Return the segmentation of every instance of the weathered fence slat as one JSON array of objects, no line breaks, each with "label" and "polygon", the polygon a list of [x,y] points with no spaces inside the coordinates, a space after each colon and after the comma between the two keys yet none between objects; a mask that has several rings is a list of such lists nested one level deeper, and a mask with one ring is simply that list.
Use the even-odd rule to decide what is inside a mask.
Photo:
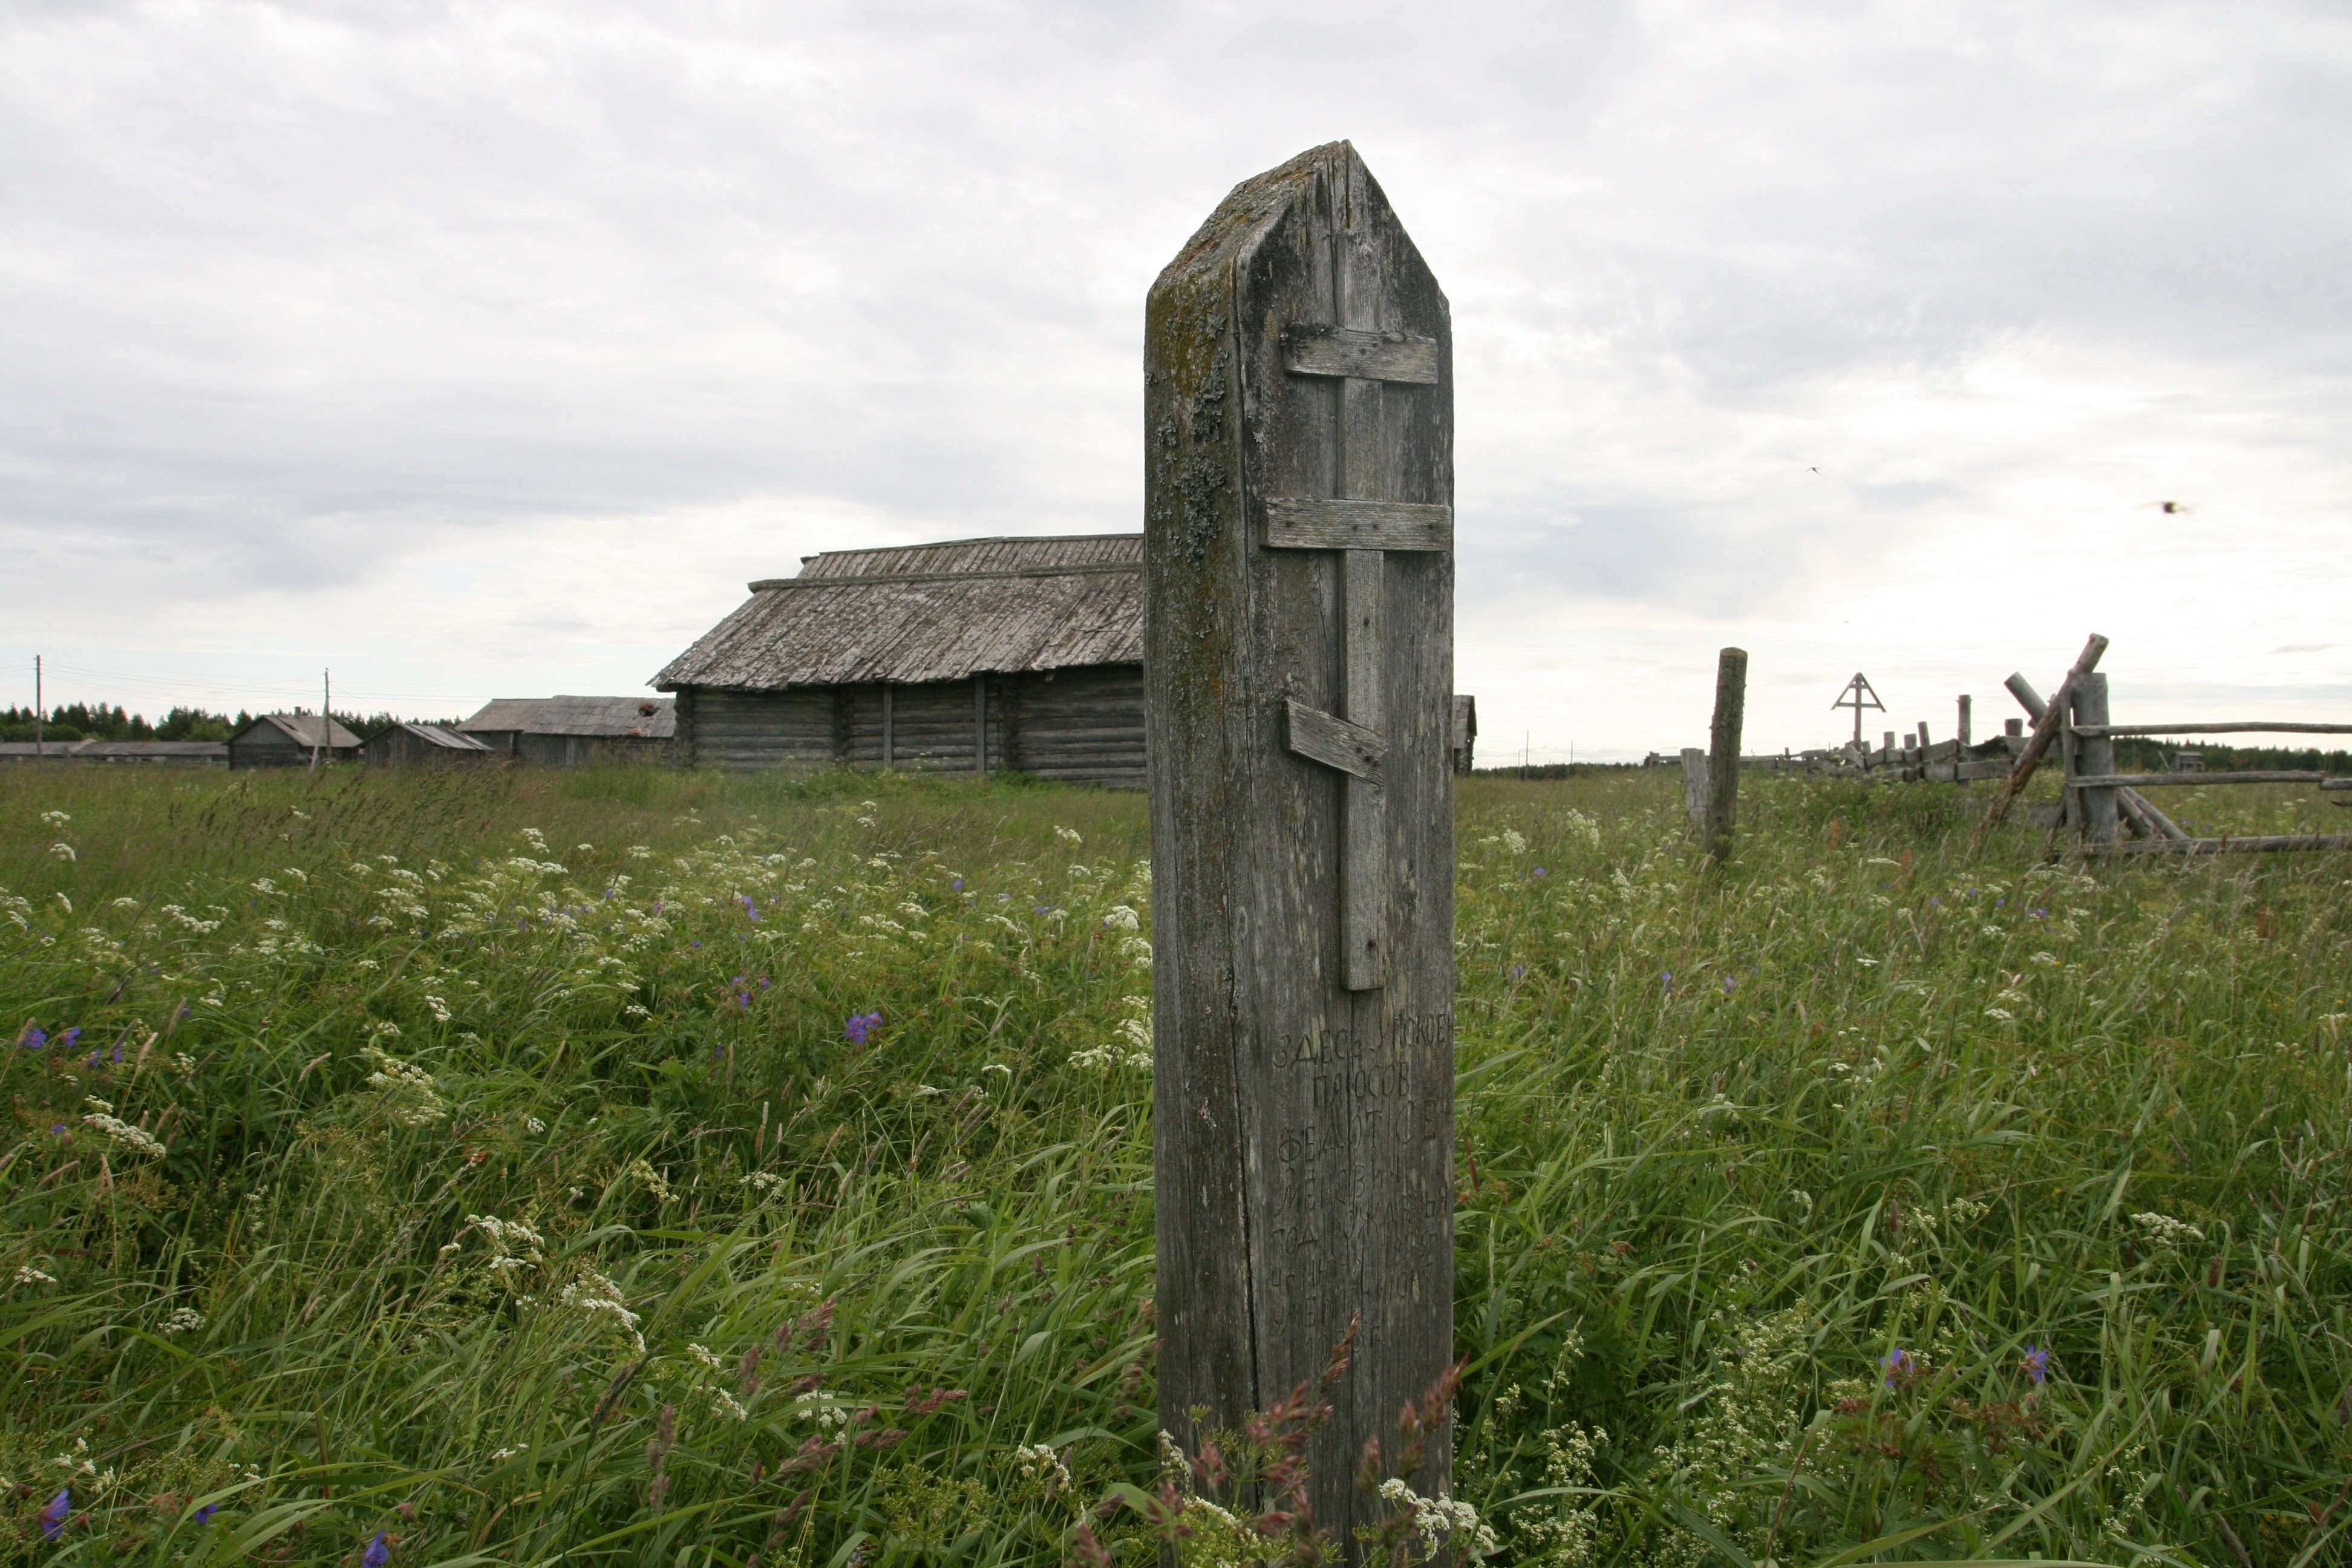
[{"label": "weathered fence slat", "polygon": [[[2117,805],[2146,835],[2186,841],[2189,836],[2155,805],[2128,786],[2117,788]],[[2031,718],[2039,721],[2046,705],[2021,673],[2013,672],[2003,684]]]},{"label": "weathered fence slat", "polygon": [[2112,737],[2126,736],[2263,732],[2338,734],[2352,733],[2352,724],[2305,722],[2242,721],[2218,721],[2168,724],[2105,724],[2094,727],[2079,727],[2077,732]]},{"label": "weathered fence slat", "polygon": [[[2212,784],[2316,784],[2327,788],[2328,775],[2315,771],[2275,771],[2138,773],[2086,776],[2072,781],[2078,787],[2123,787],[2193,786]],[[2352,785],[2350,779],[2336,786]]]},{"label": "weathered fence slat", "polygon": [[[2117,841],[2120,836],[2116,786],[2090,782],[2090,777],[2112,774],[2114,768],[2114,745],[2105,735],[2084,736],[2078,722],[2072,730],[2074,747],[2068,760],[2069,782],[2079,807],[2074,816],[2081,838],[2089,843],[2106,844]],[[2071,681],[2072,719],[2104,727],[2109,716],[2107,679],[2103,673],[2088,672]]]},{"label": "weathered fence slat", "polygon": [[[1160,1426],[1190,1447],[1310,1380],[1353,1321],[1360,1321],[1352,1368],[1328,1396],[1335,1412],[1307,1448],[1312,1509],[1344,1543],[1370,1515],[1355,1477],[1368,1438],[1395,1458],[1397,1411],[1442,1374],[1453,1352],[1452,356],[1447,300],[1352,147],[1334,142],[1239,185],[1155,281],[1147,308],[1145,657],[1154,897],[1154,1110]],[[1432,1497],[1446,1489],[1450,1435],[1432,1432],[1413,1489]]]},{"label": "weathered fence slat", "polygon": [[2260,835],[2240,837],[2128,840],[2084,847],[2084,853],[2099,856],[2129,856],[2170,854],[2259,853],[2306,850],[2352,850],[2352,834]]}]

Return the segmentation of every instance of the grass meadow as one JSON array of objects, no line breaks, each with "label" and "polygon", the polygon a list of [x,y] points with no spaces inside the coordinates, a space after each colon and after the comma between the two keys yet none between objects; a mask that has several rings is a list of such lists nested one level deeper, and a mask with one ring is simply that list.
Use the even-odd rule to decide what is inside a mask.
[{"label": "grass meadow", "polygon": [[[1098,792],[870,775],[793,782],[637,772],[415,777],[114,773],[0,773],[0,1558],[53,1563],[969,1564],[1154,1563],[1162,1527],[1119,1499],[1174,1486],[1186,1568],[1244,1556],[1154,1421],[1147,862],[1142,801]],[[1983,791],[1747,780],[1738,862],[1707,874],[1680,831],[1678,776],[1619,771],[1558,782],[1466,781],[1459,794],[1456,1497],[1477,1512],[1446,1551],[1560,1568],[1980,1559],[2285,1568],[2352,1561],[2351,857],[2315,854],[2118,865],[2042,865],[2042,832],[2015,825],[1973,860],[1965,841]],[[2327,825],[2310,797],[2214,785],[2166,804],[2210,833]]]}]

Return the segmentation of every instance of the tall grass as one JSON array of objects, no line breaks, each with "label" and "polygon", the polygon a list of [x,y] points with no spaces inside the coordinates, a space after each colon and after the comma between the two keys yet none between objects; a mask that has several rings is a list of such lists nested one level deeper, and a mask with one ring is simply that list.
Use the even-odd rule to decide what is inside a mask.
[{"label": "tall grass", "polygon": [[[479,777],[0,775],[0,991],[14,1129],[0,1161],[0,1460],[22,1559],[89,1563],[351,1562],[381,1533],[394,1562],[1054,1563],[1089,1519],[1121,1562],[1159,1550],[1139,1513],[1094,1509],[1113,1485],[1156,1486],[1149,1119],[1149,879],[1139,800],[1097,792],[901,778],[741,780],[639,771]],[[2337,1561],[2352,1513],[2352,1351],[2342,1163],[2352,1115],[2345,857],[2044,868],[2025,827],[1972,863],[1958,791],[1773,782],[1744,789],[1741,856],[1710,874],[1684,843],[1668,780],[1626,773],[1549,784],[1473,780],[1461,798],[1458,1489],[1516,1562],[1651,1564],[1974,1557],[2280,1565]],[[2236,832],[2278,830],[2271,795],[2215,786],[2189,811]]]}]

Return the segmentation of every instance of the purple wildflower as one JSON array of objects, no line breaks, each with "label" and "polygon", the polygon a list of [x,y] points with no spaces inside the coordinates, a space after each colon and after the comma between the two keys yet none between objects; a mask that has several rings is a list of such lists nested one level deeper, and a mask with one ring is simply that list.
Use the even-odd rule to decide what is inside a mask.
[{"label": "purple wildflower", "polygon": [[217,1504],[207,1503],[196,1509],[192,1517],[194,1523],[198,1525],[208,1523],[217,1509]]},{"label": "purple wildflower", "polygon": [[951,889],[959,892],[964,889],[964,881],[960,876],[951,879]]},{"label": "purple wildflower", "polygon": [[83,1028],[77,1025],[63,1031],[58,1037],[58,1044],[68,1048],[75,1047]]},{"label": "purple wildflower", "polygon": [[1548,878],[1548,870],[1540,866],[1533,868],[1530,873],[1531,878],[1542,879]]},{"label": "purple wildflower", "polygon": [[750,920],[755,922],[761,921],[761,916],[752,899],[747,895],[738,895],[739,900],[743,906]]},{"label": "purple wildflower", "polygon": [[845,1021],[845,1037],[852,1043],[865,1045],[872,1032],[881,1026],[884,1014],[877,1010],[852,1016]]},{"label": "purple wildflower", "polygon": [[2033,1384],[2039,1385],[2046,1381],[2052,1354],[2047,1349],[2029,1344],[2019,1365]]},{"label": "purple wildflower", "polygon": [[1892,1388],[1897,1386],[1898,1381],[1907,1382],[1918,1375],[1919,1364],[1912,1353],[1898,1347],[1881,1359],[1884,1385]]},{"label": "purple wildflower", "polygon": [[1671,992],[1673,985],[1673,974],[1671,971],[1662,973],[1662,984],[1666,991]]},{"label": "purple wildflower", "polygon": [[391,1549],[386,1539],[387,1531],[378,1531],[361,1558],[362,1568],[384,1568],[391,1557]]},{"label": "purple wildflower", "polygon": [[70,1489],[61,1489],[37,1516],[45,1538],[53,1541],[58,1538],[66,1522],[70,1507]]},{"label": "purple wildflower", "polygon": [[37,1026],[28,1024],[19,1037],[18,1044],[25,1048],[37,1049],[46,1046],[48,1037],[45,1032]]}]

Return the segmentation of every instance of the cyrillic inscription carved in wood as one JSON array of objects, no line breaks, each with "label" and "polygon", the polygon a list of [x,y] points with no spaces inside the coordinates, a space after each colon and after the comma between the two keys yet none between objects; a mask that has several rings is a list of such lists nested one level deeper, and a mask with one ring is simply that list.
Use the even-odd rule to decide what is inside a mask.
[{"label": "cyrillic inscription carved in wood", "polygon": [[[1397,1413],[1452,1361],[1452,395],[1449,311],[1444,295],[1352,147],[1335,142],[1238,186],[1154,285],[1147,327],[1146,672],[1155,891],[1155,1106],[1162,1424],[1191,1445],[1204,1424],[1233,1426],[1310,1376],[1360,1313],[1356,1362],[1309,1456],[1316,1513],[1345,1541],[1366,1509],[1354,1476],[1367,1437],[1393,1446]],[[1437,1436],[1413,1484],[1426,1496],[1444,1483],[1446,1438]]]}]

